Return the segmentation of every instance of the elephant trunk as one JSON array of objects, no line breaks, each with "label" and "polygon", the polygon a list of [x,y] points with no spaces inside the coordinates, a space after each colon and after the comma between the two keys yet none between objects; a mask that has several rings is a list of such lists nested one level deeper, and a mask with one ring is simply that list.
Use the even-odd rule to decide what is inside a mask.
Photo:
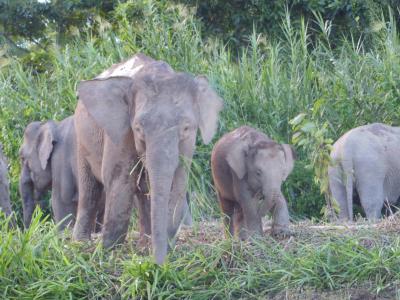
[{"label": "elephant trunk", "polygon": [[264,197],[263,206],[260,210],[263,217],[269,211],[272,215],[273,221],[272,230],[276,232],[276,233],[287,230],[289,223],[289,214],[286,201],[279,187],[271,190],[268,192],[264,192]]},{"label": "elephant trunk", "polygon": [[269,185],[264,185],[262,191],[262,200],[260,204],[259,211],[259,213],[261,217],[266,215],[274,206],[274,204],[279,197],[280,190],[272,189]]},{"label": "elephant trunk", "polygon": [[34,185],[32,180],[30,176],[30,171],[27,165],[25,164],[24,163],[20,178],[19,185],[20,192],[23,202],[23,212],[24,224],[26,228],[29,227],[34,209],[35,205],[34,189]]},{"label": "elephant trunk", "polygon": [[169,205],[171,191],[174,174],[179,162],[179,155],[177,138],[164,137],[165,143],[164,143],[158,139],[157,142],[148,143],[146,148],[146,167],[148,171],[150,184],[151,206],[151,222],[152,240],[153,254],[157,264],[162,264],[164,261],[167,254],[168,244]]}]

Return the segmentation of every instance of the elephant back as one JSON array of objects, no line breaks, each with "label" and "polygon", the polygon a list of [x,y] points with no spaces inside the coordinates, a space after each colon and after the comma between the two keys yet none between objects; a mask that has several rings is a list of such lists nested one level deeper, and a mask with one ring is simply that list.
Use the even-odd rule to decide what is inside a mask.
[{"label": "elephant back", "polygon": [[158,61],[151,58],[143,54],[139,53],[128,59],[120,63],[112,65],[110,68],[104,71],[95,78],[98,79],[106,79],[112,77],[124,76],[134,78],[137,74],[145,72],[151,74],[168,73],[173,72],[173,69],[166,63],[162,61]]}]

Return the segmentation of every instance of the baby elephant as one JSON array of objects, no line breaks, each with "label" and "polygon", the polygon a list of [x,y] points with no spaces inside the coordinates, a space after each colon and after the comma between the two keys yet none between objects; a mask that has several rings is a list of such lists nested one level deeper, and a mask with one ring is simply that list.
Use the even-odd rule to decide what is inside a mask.
[{"label": "baby elephant", "polygon": [[262,217],[269,211],[273,217],[272,234],[288,234],[289,216],[286,201],[281,191],[281,184],[291,172],[293,168],[295,156],[293,149],[287,144],[279,144],[272,140],[266,135],[253,128],[247,126],[243,126],[225,135],[214,146],[211,159],[212,173],[219,201],[224,217],[225,226],[229,229],[230,234],[245,240],[251,233],[262,234]]},{"label": "baby elephant", "polygon": [[51,203],[55,221],[57,223],[66,218],[59,226],[60,230],[64,229],[66,225],[74,221],[76,215],[78,196],[78,191],[76,177],[77,173],[76,154],[76,139],[73,116],[71,116],[60,122],[51,121],[43,122],[33,122],[28,125],[25,130],[23,143],[20,149],[20,155],[22,167],[20,178],[20,191],[23,201],[23,207],[24,223],[27,228],[30,224],[35,205],[43,198],[47,191],[52,190]]},{"label": "baby elephant", "polygon": [[367,219],[378,219],[381,215],[381,211],[385,201],[391,204],[395,204],[400,195],[400,127],[393,127],[383,124],[376,123],[352,129],[338,139],[334,145],[331,153],[332,165],[328,170],[329,184],[331,193],[334,199],[338,202],[340,208],[339,219],[353,220],[353,192],[356,191],[360,199],[361,205],[366,215]]},{"label": "baby elephant", "polygon": [[[11,208],[9,190],[9,185],[7,167],[7,161],[2,151],[2,147],[0,143],[0,210],[2,210],[5,214],[7,216],[11,215],[12,211]],[[12,219],[13,226],[14,225],[14,219]]]}]

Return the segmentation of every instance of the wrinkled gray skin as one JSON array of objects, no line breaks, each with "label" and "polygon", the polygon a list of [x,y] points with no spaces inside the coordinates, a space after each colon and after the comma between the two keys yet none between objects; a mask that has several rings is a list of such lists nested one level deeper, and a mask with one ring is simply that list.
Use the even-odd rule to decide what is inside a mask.
[{"label": "wrinkled gray skin", "polygon": [[340,208],[339,219],[353,221],[353,194],[355,190],[358,193],[362,207],[366,215],[367,219],[372,220],[380,218],[383,205],[385,200],[391,204],[395,204],[400,195],[400,127],[393,127],[383,124],[376,123],[355,128],[349,131],[336,141],[331,152],[332,165],[328,170],[329,183],[332,196],[338,203]]},{"label": "wrinkled gray skin", "polygon": [[[133,203],[133,195],[137,195],[141,237],[145,234],[151,234],[153,255],[157,264],[164,263],[169,243],[173,241],[187,208],[185,197],[188,175],[184,164],[189,167],[195,147],[196,133],[199,127],[204,142],[209,143],[216,129],[218,114],[222,107],[222,102],[203,76],[193,77],[189,74],[176,72],[166,63],[138,54],[127,61],[113,66],[95,79],[79,83],[78,91],[79,99],[75,114],[78,149],[79,202],[78,213],[73,235],[76,240],[90,239],[89,225],[93,220],[97,196],[97,186],[103,185],[106,193],[106,204],[103,231],[103,246],[109,247],[122,242],[126,236]],[[150,212],[147,198],[137,186],[137,178],[140,167],[138,161],[140,156],[144,159],[149,181],[151,205]]]},{"label": "wrinkled gray skin", "polygon": [[69,224],[73,224],[76,214],[78,196],[77,181],[76,152],[76,138],[75,134],[73,116],[71,116],[60,122],[51,121],[43,122],[33,122],[28,125],[25,130],[23,143],[20,149],[20,157],[22,165],[20,179],[20,192],[23,202],[24,225],[29,227],[35,206],[40,203],[47,191],[52,190],[51,197],[51,204],[55,222],[58,223],[64,219],[59,225],[59,229],[62,230]]},{"label": "wrinkled gray skin", "polygon": [[295,158],[293,149],[289,145],[276,143],[266,135],[248,126],[244,126],[224,135],[216,144],[213,149],[211,159],[212,174],[221,208],[224,215],[224,224],[229,231],[230,235],[245,239],[250,235],[263,233],[261,218],[269,211],[273,218],[272,230],[273,234],[288,234],[289,216],[286,201],[281,191],[281,184],[285,180],[292,170]]},{"label": "wrinkled gray skin", "polygon": [[[7,165],[7,161],[2,151],[2,146],[0,143],[0,209],[4,212],[6,216],[10,216],[12,212],[10,200],[9,187],[8,174]],[[12,225],[15,225],[14,219],[12,219]]]}]

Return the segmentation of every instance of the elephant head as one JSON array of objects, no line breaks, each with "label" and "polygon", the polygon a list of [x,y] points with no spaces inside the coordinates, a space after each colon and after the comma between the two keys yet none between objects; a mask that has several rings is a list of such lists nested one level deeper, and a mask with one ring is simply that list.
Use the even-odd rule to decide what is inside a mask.
[{"label": "elephant head", "polygon": [[250,134],[241,138],[234,146],[227,157],[227,162],[240,180],[247,180],[249,187],[254,194],[259,194],[265,200],[260,208],[260,215],[263,215],[270,209],[273,202],[281,193],[281,184],[286,179],[293,169],[295,157],[295,153],[292,147],[287,144],[279,144],[263,135],[262,138],[255,139]]},{"label": "elephant head", "polygon": [[99,126],[103,128],[105,132],[114,144],[119,144],[129,131],[133,132],[136,150],[139,155],[145,158],[145,164],[149,177],[151,200],[151,224],[153,253],[157,263],[162,263],[167,253],[168,245],[168,239],[173,239],[180,224],[183,214],[183,206],[186,192],[187,174],[182,162],[181,157],[190,165],[194,150],[197,130],[199,127],[204,144],[210,142],[216,130],[218,114],[222,107],[222,100],[211,88],[205,76],[194,77],[188,74],[175,72],[168,68],[161,68],[156,72],[157,66],[146,68],[151,71],[133,77],[112,77],[81,82],[78,88],[79,98]]},{"label": "elephant head", "polygon": [[25,130],[24,135],[23,143],[20,149],[21,168],[20,183],[20,191],[23,202],[24,223],[27,228],[31,221],[32,214],[36,203],[41,200],[44,194],[51,186],[52,179],[51,172],[51,165],[50,160],[53,148],[57,140],[56,133],[56,123],[52,121],[47,122],[33,122],[29,124]]}]

